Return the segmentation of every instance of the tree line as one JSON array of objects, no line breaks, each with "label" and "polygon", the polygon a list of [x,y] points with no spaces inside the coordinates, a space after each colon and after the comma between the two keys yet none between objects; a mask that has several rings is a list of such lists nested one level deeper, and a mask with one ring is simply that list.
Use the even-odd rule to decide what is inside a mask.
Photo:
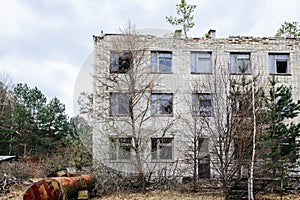
[{"label": "tree line", "polygon": [[66,114],[65,105],[56,97],[48,101],[46,97],[37,87],[30,88],[26,83],[17,83],[14,87],[9,82],[5,83],[5,77],[3,74],[0,84],[0,154],[3,155],[15,155],[20,157],[49,155],[56,152],[59,149],[69,145],[70,142],[75,138],[77,134],[74,127],[73,119],[69,119],[68,115]]}]

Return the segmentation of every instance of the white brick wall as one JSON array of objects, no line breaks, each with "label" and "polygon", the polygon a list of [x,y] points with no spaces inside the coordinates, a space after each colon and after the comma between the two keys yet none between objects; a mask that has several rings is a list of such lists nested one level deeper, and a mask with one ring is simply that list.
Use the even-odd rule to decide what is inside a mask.
[{"label": "white brick wall", "polygon": [[[174,92],[174,113],[173,117],[154,117],[145,124],[142,135],[148,143],[143,145],[147,147],[143,153],[145,161],[151,164],[143,166],[149,170],[157,166],[157,163],[152,163],[148,153],[151,147],[149,143],[149,138],[160,133],[154,133],[152,129],[159,130],[164,122],[170,120],[175,119],[179,114],[184,118],[190,118],[189,111],[189,107],[187,101],[190,97],[193,87],[193,81],[198,80],[206,85],[208,74],[191,74],[190,65],[190,51],[207,51],[212,52],[212,59],[217,71],[226,69],[229,65],[231,52],[250,52],[251,66],[255,74],[260,74],[263,85],[270,75],[269,68],[268,53],[289,53],[290,57],[291,75],[281,76],[277,76],[281,82],[293,86],[294,99],[300,99],[299,93],[300,83],[300,50],[299,39],[269,38],[237,37],[210,39],[203,39],[201,38],[195,39],[166,38],[150,36],[140,36],[144,39],[143,45],[147,50],[145,56],[149,59],[151,51],[172,51],[172,74],[161,74],[159,79],[160,85],[155,88],[156,91],[163,92]],[[121,171],[135,173],[135,167],[130,163],[123,162],[119,163],[109,161],[108,152],[109,149],[107,136],[112,132],[107,130],[108,124],[100,124],[100,117],[95,117],[93,135],[93,156],[95,161],[102,162]],[[119,35],[106,35],[102,38],[98,37],[94,37],[95,45],[95,63],[94,74],[104,77],[109,74],[109,51],[114,49],[114,38],[121,36]],[[174,162],[168,163],[163,163],[164,167],[173,168],[176,163],[181,168],[188,167],[183,161],[184,141],[187,140],[186,136],[188,128],[184,122],[178,120],[176,123],[166,134],[174,138],[174,146],[173,150]],[[103,105],[109,106],[109,93],[106,92],[107,96],[104,98],[96,95],[94,108],[95,112],[95,116],[100,112],[99,108]],[[94,90],[95,94],[102,93],[108,89],[100,85],[96,77]],[[151,61],[148,59],[144,67],[151,69]],[[121,126],[125,132],[128,127],[125,122]],[[206,88],[201,88],[205,92],[211,92]],[[211,177],[216,175],[213,171]],[[100,115],[108,114],[109,113],[105,112]],[[189,171],[184,173],[188,175]]]}]

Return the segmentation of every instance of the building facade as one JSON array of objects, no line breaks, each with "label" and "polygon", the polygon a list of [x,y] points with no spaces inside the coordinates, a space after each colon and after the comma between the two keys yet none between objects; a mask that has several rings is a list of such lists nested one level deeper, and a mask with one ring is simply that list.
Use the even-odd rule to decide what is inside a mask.
[{"label": "building facade", "polygon": [[101,36],[94,36],[95,59],[94,72],[93,157],[95,163],[102,163],[126,175],[144,174],[153,174],[153,176],[174,176],[189,177],[196,173],[199,178],[213,178],[218,176],[218,161],[212,153],[212,147],[214,143],[212,132],[218,132],[217,128],[213,131],[208,131],[209,124],[216,124],[216,118],[220,118],[219,114],[226,110],[226,104],[218,108],[216,98],[225,99],[229,89],[228,83],[230,77],[239,77],[243,74],[250,79],[255,75],[259,76],[260,86],[267,87],[268,78],[275,75],[282,84],[291,85],[293,89],[293,99],[300,99],[299,91],[300,85],[300,40],[275,37],[266,37],[262,38],[237,36],[225,38],[215,38],[215,33],[211,31],[211,38],[198,38],[158,37],[150,35],[120,34],[108,34]]}]

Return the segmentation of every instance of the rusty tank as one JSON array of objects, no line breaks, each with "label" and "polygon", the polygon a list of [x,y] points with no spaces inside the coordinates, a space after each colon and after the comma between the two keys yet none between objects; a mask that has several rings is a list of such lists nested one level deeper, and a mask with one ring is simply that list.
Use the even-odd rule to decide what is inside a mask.
[{"label": "rusty tank", "polygon": [[55,172],[47,176],[47,178],[41,180],[33,184],[25,193],[22,200],[62,200],[66,199],[77,198],[80,191],[92,191],[95,184],[95,178],[91,175],[70,174],[66,170]]}]

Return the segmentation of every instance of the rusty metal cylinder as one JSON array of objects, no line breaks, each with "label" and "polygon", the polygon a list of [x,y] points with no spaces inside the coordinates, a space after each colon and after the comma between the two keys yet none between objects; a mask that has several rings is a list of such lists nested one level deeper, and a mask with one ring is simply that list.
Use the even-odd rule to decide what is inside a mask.
[{"label": "rusty metal cylinder", "polygon": [[91,175],[79,175],[81,176],[67,177],[53,177],[44,179],[33,184],[25,193],[23,197],[23,200],[59,200],[69,198],[67,199],[77,197],[78,193],[78,191],[85,190],[92,190],[94,186],[95,180]]}]

